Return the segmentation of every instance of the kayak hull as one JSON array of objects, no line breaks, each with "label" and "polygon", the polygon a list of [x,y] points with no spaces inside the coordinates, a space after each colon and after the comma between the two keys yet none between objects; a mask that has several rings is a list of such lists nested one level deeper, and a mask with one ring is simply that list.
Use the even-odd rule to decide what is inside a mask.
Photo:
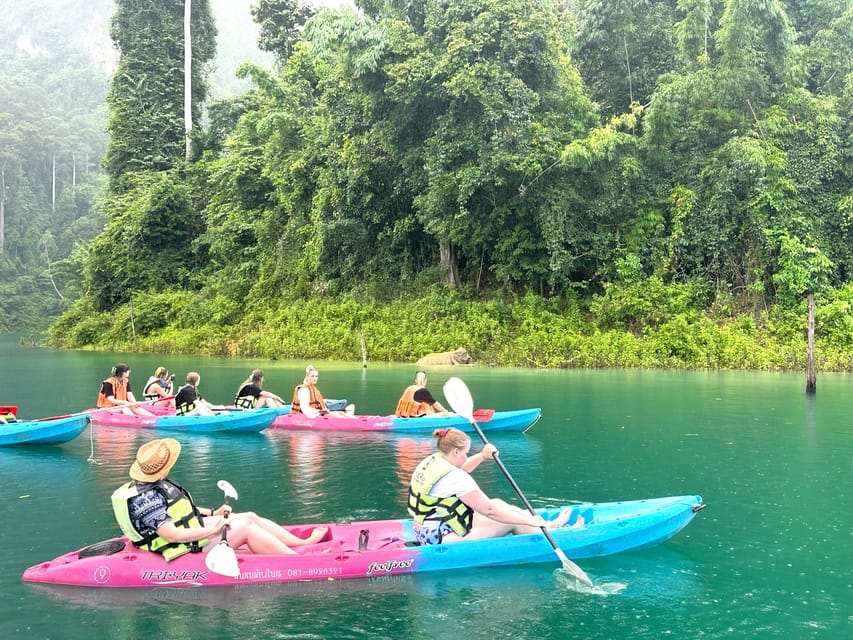
[{"label": "kayak hull", "polygon": [[[211,572],[205,565],[205,553],[187,554],[168,563],[158,554],[136,549],[124,538],[116,538],[69,553],[25,569],[22,578],[27,582],[110,588],[181,587],[210,587],[320,580],[368,578],[401,574],[558,561],[546,537],[539,533],[429,546],[415,546],[411,520],[385,520],[322,525],[330,528],[326,538],[318,543],[295,548],[298,553],[291,555],[257,555],[241,549],[237,551],[239,576],[229,577]],[[570,525],[580,513],[587,523],[581,528],[565,527],[551,530],[553,538],[570,559],[576,560],[634,550],[662,543],[676,534],[704,507],[699,495],[620,502],[574,505]],[[297,535],[305,538],[315,525],[287,527]],[[557,517],[559,508],[537,510],[547,520]],[[121,549],[109,555],[102,555],[110,546]]]},{"label": "kayak hull", "polygon": [[221,411],[211,416],[189,415],[175,415],[173,409],[161,407],[147,408],[158,415],[151,416],[128,415],[109,411],[91,412],[92,424],[136,428],[151,428],[161,430],[201,433],[224,432],[258,432],[270,426],[277,415],[276,409],[268,409]]},{"label": "kayak hull", "polygon": [[37,444],[58,444],[67,442],[79,436],[86,428],[90,421],[90,417],[87,413],[46,420],[27,420],[4,424],[0,423],[0,445]]},{"label": "kayak hull", "polygon": [[[272,428],[324,431],[391,431],[397,433],[431,433],[436,429],[454,427],[466,432],[475,432],[474,428],[466,418],[458,415],[436,416],[425,416],[417,418],[402,418],[393,416],[357,415],[353,417],[345,417],[328,415],[310,418],[301,414],[288,414],[278,415],[272,424]],[[540,407],[513,411],[496,411],[489,420],[478,423],[483,431],[492,432],[502,432],[521,431],[535,424],[541,416]]]}]

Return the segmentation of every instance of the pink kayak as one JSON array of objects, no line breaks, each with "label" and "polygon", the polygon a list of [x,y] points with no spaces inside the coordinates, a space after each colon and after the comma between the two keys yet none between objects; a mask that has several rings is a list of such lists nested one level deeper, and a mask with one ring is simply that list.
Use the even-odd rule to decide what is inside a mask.
[{"label": "pink kayak", "polygon": [[[273,428],[325,431],[391,431],[397,433],[432,433],[436,428],[455,427],[467,432],[474,432],[473,428],[468,420],[461,415],[429,416],[414,418],[402,418],[395,416],[358,415],[351,417],[327,415],[310,418],[301,414],[282,413],[272,423]],[[541,416],[541,408],[531,408],[514,411],[500,411],[480,410],[484,416],[480,419],[480,412],[474,412],[474,417],[484,431],[494,432],[503,431],[521,431],[535,424]]]},{"label": "pink kayak", "polygon": [[[236,550],[238,575],[231,577],[212,572],[206,566],[204,553],[186,554],[168,563],[158,554],[137,549],[124,537],[107,540],[35,565],[23,571],[23,580],[29,582],[96,587],[205,587],[336,579],[365,578],[421,572],[548,562],[560,566],[554,551],[541,532],[440,545],[418,546],[415,540],[411,519],[355,522],[323,525],[329,529],[324,539],[317,543],[293,548],[298,553],[285,555],[256,555],[242,549]],[[704,506],[699,495],[687,495],[646,500],[574,505],[569,525],[581,514],[585,522],[582,527],[567,526],[550,530],[555,541],[568,557],[575,560],[618,553],[661,543],[678,533]],[[553,520],[561,512],[562,507],[536,510],[547,520]],[[307,538],[314,526],[286,527],[299,537]]]}]

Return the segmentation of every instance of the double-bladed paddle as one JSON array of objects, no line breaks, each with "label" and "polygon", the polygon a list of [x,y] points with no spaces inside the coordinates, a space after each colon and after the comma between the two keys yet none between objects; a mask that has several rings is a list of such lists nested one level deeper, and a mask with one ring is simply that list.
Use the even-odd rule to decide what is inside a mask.
[{"label": "double-bladed paddle", "polygon": [[[222,529],[222,536],[220,542],[213,546],[207,554],[205,558],[205,564],[212,572],[230,577],[236,577],[240,574],[236,554],[227,541],[227,530],[230,526],[227,524],[228,512],[225,516],[226,522]],[[229,498],[239,499],[235,488],[227,480],[218,480],[217,485],[224,493],[224,501],[227,506]]]},{"label": "double-bladed paddle", "polygon": [[[469,420],[485,445],[489,443],[474,417],[473,412],[473,401],[470,392],[464,382],[456,377],[451,377],[445,384],[443,388],[445,396],[455,413]],[[588,586],[592,586],[592,581],[588,576],[578,565],[571,561],[559,547],[547,527],[539,527],[562,564],[563,568],[578,580]],[[494,460],[530,513],[536,515],[535,511],[530,503],[508,471],[499,456],[494,456]]]}]

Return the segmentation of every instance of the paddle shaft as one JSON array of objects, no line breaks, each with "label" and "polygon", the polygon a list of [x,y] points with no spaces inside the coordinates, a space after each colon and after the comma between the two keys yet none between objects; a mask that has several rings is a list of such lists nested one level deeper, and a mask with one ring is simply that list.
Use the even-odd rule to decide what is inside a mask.
[{"label": "paddle shaft", "polygon": [[121,407],[134,406],[142,404],[155,403],[160,401],[173,399],[177,396],[171,395],[173,396],[167,396],[152,400],[146,400],[130,403],[126,405],[117,405],[110,407],[104,407],[88,411],[70,414],[49,417],[37,419],[36,421],[48,421],[82,415],[87,415],[103,411],[111,411]]},{"label": "paddle shaft", "polygon": [[[540,529],[544,535],[562,564],[564,568],[577,578],[588,585],[593,585],[590,579],[580,567],[569,559],[556,543],[547,526],[540,527]],[[532,515],[536,515],[536,512],[508,470],[498,456],[493,456],[494,460],[521,500]],[[470,422],[485,445],[489,444],[487,438],[475,419],[471,415]]]}]

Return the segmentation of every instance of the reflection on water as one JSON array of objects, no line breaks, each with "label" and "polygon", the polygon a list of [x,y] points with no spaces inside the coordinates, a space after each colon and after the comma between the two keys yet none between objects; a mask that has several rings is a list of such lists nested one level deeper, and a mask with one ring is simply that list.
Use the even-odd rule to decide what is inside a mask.
[{"label": "reflection on water", "polygon": [[[850,376],[820,376],[817,396],[805,397],[802,376],[758,373],[509,370],[474,368],[462,372],[478,406],[505,409],[542,406],[542,419],[528,434],[489,434],[510,472],[535,506],[699,493],[710,507],[665,545],[628,554],[583,560],[580,564],[596,583],[627,582],[627,589],[608,597],[584,595],[560,585],[560,563],[427,574],[382,580],[338,581],[217,590],[146,591],[42,589],[19,580],[24,567],[118,534],[109,499],[113,489],[125,481],[136,450],[147,439],[168,435],[182,441],[183,453],[171,475],[203,506],[222,503],[218,479],[231,481],[241,496],[235,506],[290,524],[404,517],[408,474],[434,446],[430,436],[293,432],[188,435],[97,426],[64,446],[0,448],[0,481],[6,490],[0,545],[0,638],[84,640],[95,634],[100,638],[362,638],[415,639],[499,638],[612,640],[616,638],[780,638],[848,640],[853,636],[853,544],[853,477],[850,452],[852,386]],[[17,404],[26,418],[65,414],[92,406],[99,383],[114,362],[128,361],[137,382],[161,363],[174,371],[199,370],[212,400],[227,402],[252,368],[265,368],[268,388],[288,397],[308,363],[185,358],[144,354],[101,354],[21,348],[0,340],[2,404]],[[322,363],[323,389],[330,396],[346,397],[367,413],[389,412],[412,375],[411,367],[374,364],[367,371],[348,363]],[[474,475],[487,494],[515,501],[511,487],[494,464],[481,464]],[[458,369],[429,373],[436,390]]]}]

